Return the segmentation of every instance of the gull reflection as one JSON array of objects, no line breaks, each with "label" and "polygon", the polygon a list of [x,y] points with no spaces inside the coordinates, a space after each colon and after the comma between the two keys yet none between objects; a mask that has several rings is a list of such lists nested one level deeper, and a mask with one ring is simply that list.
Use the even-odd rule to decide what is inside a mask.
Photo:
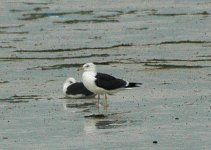
[{"label": "gull reflection", "polygon": [[95,104],[94,99],[65,99],[63,105],[64,110],[72,112],[88,112],[91,110],[89,109],[95,108]]},{"label": "gull reflection", "polygon": [[85,116],[86,120],[84,127],[84,131],[86,134],[95,133],[97,130],[102,129],[112,129],[121,127],[126,126],[127,126],[127,120],[125,120],[121,117],[117,114],[119,113],[114,113],[116,114],[110,114],[106,115],[102,114],[95,114],[97,115],[93,114],[88,116]]}]

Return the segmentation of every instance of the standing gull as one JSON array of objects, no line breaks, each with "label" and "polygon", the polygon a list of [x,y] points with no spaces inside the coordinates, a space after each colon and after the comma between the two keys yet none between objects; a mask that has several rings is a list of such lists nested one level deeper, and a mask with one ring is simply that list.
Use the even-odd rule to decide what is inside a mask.
[{"label": "standing gull", "polygon": [[91,92],[84,86],[82,82],[76,82],[76,80],[74,78],[70,77],[64,82],[63,87],[63,93],[67,96],[71,98],[86,98],[93,97],[97,94],[95,94]]},{"label": "standing gull", "polygon": [[97,73],[96,70],[96,66],[92,63],[87,63],[83,65],[83,69],[84,71],[82,76],[82,80],[85,87],[92,92],[98,95],[98,105],[99,103],[100,95],[105,94],[106,104],[107,107],[107,94],[111,95],[119,91],[126,89],[130,89],[133,87],[138,87],[143,83],[134,83],[130,82],[117,78],[114,77],[110,75],[102,73]]}]

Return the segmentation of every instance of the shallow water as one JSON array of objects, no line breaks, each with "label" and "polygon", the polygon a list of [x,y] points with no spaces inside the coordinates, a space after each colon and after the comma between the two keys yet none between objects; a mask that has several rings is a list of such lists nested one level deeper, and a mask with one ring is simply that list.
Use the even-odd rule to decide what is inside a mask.
[{"label": "shallow water", "polygon": [[[210,149],[211,131],[211,93],[210,89],[211,81],[211,32],[210,28],[211,20],[211,2],[207,0],[159,1],[155,0],[109,1],[69,1],[65,0],[57,1],[52,0],[38,1],[33,0],[27,1],[12,1],[0,0],[0,7],[0,108],[0,149],[93,149],[197,149]],[[77,100],[64,98],[62,91],[62,84],[69,75],[81,81],[81,72],[77,72],[77,67],[87,62],[96,62],[99,71],[114,75],[131,81],[144,83],[142,87],[122,92],[109,97],[109,107],[107,111],[101,106],[99,115],[95,105],[96,99],[87,99]]]}]

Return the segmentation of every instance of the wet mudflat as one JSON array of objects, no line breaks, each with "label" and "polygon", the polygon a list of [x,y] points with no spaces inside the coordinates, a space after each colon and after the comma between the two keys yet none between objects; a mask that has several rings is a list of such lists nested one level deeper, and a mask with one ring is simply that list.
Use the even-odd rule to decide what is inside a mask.
[{"label": "wet mudflat", "polygon": [[[46,0],[42,1],[11,1],[1,0],[0,5],[0,124],[0,149],[53,149],[126,149],[179,149],[210,149],[211,131],[211,34],[210,26],[211,22],[211,2],[207,0],[188,0],[175,2],[171,1],[147,1],[143,0],[125,1],[69,1],[65,0],[59,1]],[[69,75],[81,81],[81,72],[77,72],[77,67],[87,62],[96,62],[99,72],[104,72],[130,81],[143,82],[143,87],[121,92],[113,96],[108,96],[109,106],[107,111],[101,106],[99,114],[95,104],[96,99],[66,99],[62,93],[62,84]]]}]

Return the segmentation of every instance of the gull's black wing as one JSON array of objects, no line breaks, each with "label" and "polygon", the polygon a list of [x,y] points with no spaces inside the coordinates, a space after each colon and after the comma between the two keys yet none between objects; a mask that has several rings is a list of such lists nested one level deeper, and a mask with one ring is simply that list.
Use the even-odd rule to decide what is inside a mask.
[{"label": "gull's black wing", "polygon": [[95,77],[96,78],[95,82],[96,86],[100,87],[106,90],[114,90],[120,88],[122,88],[126,86],[127,82],[121,79],[116,78],[110,75],[101,73],[97,73]]},{"label": "gull's black wing", "polygon": [[83,84],[82,82],[77,82],[71,85],[67,88],[66,94],[71,95],[84,94],[82,95],[89,96],[95,94],[93,93],[86,88]]}]

